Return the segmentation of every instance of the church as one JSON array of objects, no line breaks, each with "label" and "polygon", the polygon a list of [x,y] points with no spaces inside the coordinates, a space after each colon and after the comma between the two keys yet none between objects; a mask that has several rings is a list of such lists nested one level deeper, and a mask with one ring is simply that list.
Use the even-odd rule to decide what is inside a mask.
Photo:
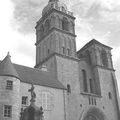
[{"label": "church", "polygon": [[90,41],[78,51],[76,49],[75,21],[75,18],[72,12],[68,11],[67,6],[63,3],[58,0],[49,0],[48,3],[42,12],[42,16],[37,23],[35,28],[36,30],[36,65],[32,68],[12,63],[11,61],[11,57],[9,53],[0,63],[0,120],[20,120],[21,111],[27,108],[30,104],[31,95],[29,91],[32,83],[34,86],[34,91],[36,95],[35,101],[35,105],[40,108],[42,106],[44,115],[43,113],[44,120],[120,120],[120,113],[119,96],[116,77],[115,72],[113,65],[111,52],[112,48],[106,45],[105,45],[94,39]]}]

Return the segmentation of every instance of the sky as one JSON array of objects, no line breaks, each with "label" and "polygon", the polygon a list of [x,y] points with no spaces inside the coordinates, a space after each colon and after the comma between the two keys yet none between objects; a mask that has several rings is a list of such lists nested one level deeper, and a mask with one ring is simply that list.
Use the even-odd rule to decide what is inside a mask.
[{"label": "sky", "polygon": [[[35,28],[36,22],[38,21],[41,16],[42,9],[47,5],[48,1],[49,0],[2,0],[0,6],[0,56],[0,60],[4,59],[4,58],[9,50],[11,57],[13,63],[15,63],[27,66],[34,67],[35,65],[35,41],[36,43]],[[113,61],[117,79],[119,91],[120,91],[120,58],[120,4],[120,0],[59,0],[64,3],[67,4],[68,9],[73,12],[75,17],[76,17],[75,27],[77,38],[76,37],[77,51],[89,41],[94,38],[102,43],[112,47],[113,48],[112,53]]]}]

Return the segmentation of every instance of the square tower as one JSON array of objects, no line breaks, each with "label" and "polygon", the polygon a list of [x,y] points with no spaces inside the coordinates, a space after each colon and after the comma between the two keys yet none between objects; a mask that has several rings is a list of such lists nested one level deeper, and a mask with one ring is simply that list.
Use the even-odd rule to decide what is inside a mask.
[{"label": "square tower", "polygon": [[36,33],[37,37],[36,42],[36,66],[34,67],[40,67],[45,60],[49,57],[54,54],[58,54],[66,56],[70,56],[71,57],[76,58],[76,47],[75,36],[76,38],[74,27],[74,22],[75,18],[73,15],[73,13],[68,11],[66,5],[61,2],[58,1],[60,0],[51,0],[47,3],[49,4],[44,8],[42,12],[42,16],[40,20],[37,22],[36,29]]}]

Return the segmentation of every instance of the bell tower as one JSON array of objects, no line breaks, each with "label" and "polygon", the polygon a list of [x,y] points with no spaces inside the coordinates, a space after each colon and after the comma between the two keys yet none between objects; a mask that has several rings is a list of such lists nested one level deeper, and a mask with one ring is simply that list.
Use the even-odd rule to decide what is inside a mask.
[{"label": "bell tower", "polygon": [[54,54],[57,54],[69,57],[76,58],[76,45],[75,36],[76,38],[74,24],[75,17],[74,17],[72,12],[70,12],[67,10],[67,6],[58,0],[49,0],[48,5],[44,8],[42,12],[42,16],[38,22],[37,21],[36,30],[36,66],[34,67],[38,68],[42,65],[44,61]]}]

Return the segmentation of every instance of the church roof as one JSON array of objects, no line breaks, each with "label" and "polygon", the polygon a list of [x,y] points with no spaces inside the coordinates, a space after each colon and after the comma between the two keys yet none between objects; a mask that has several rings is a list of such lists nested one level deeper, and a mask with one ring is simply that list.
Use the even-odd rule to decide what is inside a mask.
[{"label": "church roof", "polygon": [[96,44],[102,46],[111,50],[112,48],[106,45],[105,45],[94,39],[92,39],[92,40],[83,46],[77,53],[78,53],[84,50],[90,46],[94,44]]},{"label": "church roof", "polygon": [[5,76],[3,75],[11,76],[15,77],[19,79],[19,76],[15,68],[14,67],[14,66],[11,61],[9,53],[0,64],[0,75]]},{"label": "church roof", "polygon": [[62,84],[61,82],[57,80],[53,74],[49,72],[40,70],[41,69],[33,68],[32,68],[16,64],[13,64],[11,61],[9,54],[4,58],[4,60],[0,62],[0,75],[3,76],[10,76],[15,77],[21,80],[21,82],[28,83],[32,84],[32,83],[36,85],[44,86],[49,87],[60,89],[66,89]]},{"label": "church roof", "polygon": [[67,89],[62,85],[63,84],[59,82],[52,73],[44,71],[41,70],[36,68],[32,68],[28,67],[15,64],[14,65],[15,67],[17,72],[20,77],[21,81],[27,83],[32,83],[38,85],[50,87],[54,88],[63,89]]}]

